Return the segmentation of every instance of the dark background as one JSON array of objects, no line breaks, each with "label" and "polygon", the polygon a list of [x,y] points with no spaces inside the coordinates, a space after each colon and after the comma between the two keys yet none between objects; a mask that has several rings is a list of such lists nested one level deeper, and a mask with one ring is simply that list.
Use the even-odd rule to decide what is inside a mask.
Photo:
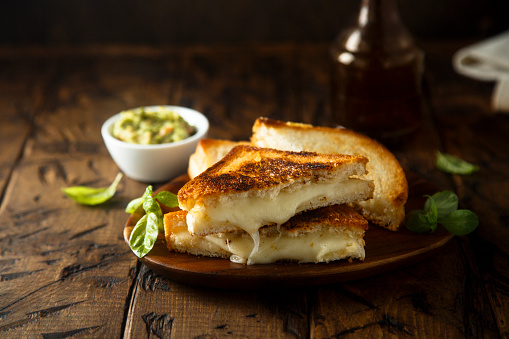
[{"label": "dark background", "polygon": [[[330,41],[349,21],[358,9],[359,0],[142,0],[2,0],[0,16],[0,45],[10,45],[41,44],[41,45],[114,43],[125,44],[188,44],[274,42],[294,41],[311,42]],[[399,0],[400,10],[403,20],[417,39],[455,38],[462,37],[475,39],[489,36],[509,28],[509,0]]]}]

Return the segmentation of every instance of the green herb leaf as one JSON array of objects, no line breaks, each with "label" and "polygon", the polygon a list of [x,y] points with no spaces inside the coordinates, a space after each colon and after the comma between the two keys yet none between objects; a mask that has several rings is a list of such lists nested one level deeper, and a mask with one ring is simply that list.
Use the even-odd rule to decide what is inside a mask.
[{"label": "green herb leaf", "polygon": [[115,179],[112,184],[108,187],[102,188],[92,188],[84,186],[76,186],[72,187],[62,188],[63,193],[70,198],[80,204],[87,205],[97,205],[105,202],[113,197],[116,191],[118,185],[123,176],[122,173],[118,173]]},{"label": "green herb leaf", "polygon": [[[435,194],[431,197],[436,204],[437,210],[437,217],[439,221],[447,216],[458,208],[458,204],[459,200],[457,196],[454,192],[446,190],[446,191],[439,192]],[[427,210],[431,202],[429,198],[425,204],[424,209]]]},{"label": "green herb leaf", "polygon": [[153,247],[157,239],[159,232],[159,223],[161,220],[157,217],[155,213],[150,213],[144,215],[138,222],[135,226],[132,232],[129,240],[130,246],[134,253],[140,258],[148,254]]},{"label": "green herb leaf", "polygon": [[142,198],[144,201],[152,197],[153,193],[153,189],[151,185],[147,186],[145,191],[142,197]]},{"label": "green herb leaf", "polygon": [[477,228],[479,224],[479,220],[477,215],[473,212],[469,210],[461,209],[453,212],[449,215],[441,220],[441,224],[451,233],[455,235],[460,236],[468,234],[472,232]]},{"label": "green herb leaf", "polygon": [[160,231],[164,231],[163,213],[159,204],[160,203],[169,207],[178,207],[178,200],[176,195],[167,191],[162,191],[153,196],[153,187],[148,185],[142,197],[134,199],[130,202],[126,208],[127,213],[134,213],[142,207],[146,214],[141,218],[135,226],[131,234],[129,241],[132,250],[140,258],[146,255],[153,247]]},{"label": "green herb leaf", "polygon": [[437,205],[434,199],[430,196],[425,196],[428,198],[425,204],[425,206],[424,211],[430,225],[436,224],[438,219],[438,210]]},{"label": "green herb leaf", "polygon": [[434,232],[439,224],[451,233],[455,235],[465,235],[476,229],[479,223],[479,219],[475,213],[469,210],[458,210],[458,198],[456,194],[450,191],[443,191],[437,193],[432,196],[425,196],[427,199],[424,205],[424,210],[415,210],[409,213],[405,226],[411,231],[419,233]]},{"label": "green herb leaf", "polygon": [[437,151],[437,155],[436,166],[441,170],[448,173],[457,174],[470,174],[478,170],[478,166],[472,164],[452,155],[443,153]]},{"label": "green herb leaf", "polygon": [[155,198],[151,196],[148,196],[144,199],[143,204],[143,209],[144,209],[146,213],[157,213],[161,211],[160,208],[160,207]]},{"label": "green herb leaf", "polygon": [[154,213],[149,213],[147,219],[147,223],[145,233],[145,238],[144,247],[148,250],[145,254],[149,252],[153,247],[154,244],[157,239],[159,233],[160,227],[161,229],[160,224],[162,224],[162,219],[161,219]]},{"label": "green herb leaf", "polygon": [[423,211],[413,211],[409,216],[409,217],[405,225],[406,228],[413,232],[420,233],[427,233],[432,231],[431,227],[427,217],[424,213],[419,213]]},{"label": "green herb leaf", "polygon": [[143,197],[139,197],[139,198],[134,199],[128,203],[128,204],[125,210],[126,213],[132,214],[136,212],[142,207],[143,203]]},{"label": "green herb leaf", "polygon": [[157,194],[156,194],[155,198],[161,203],[166,206],[171,208],[180,206],[179,205],[177,195],[174,194],[168,191],[162,191]]},{"label": "green herb leaf", "polygon": [[140,219],[139,219],[132,231],[129,239],[129,243],[132,250],[138,257],[143,257],[151,249],[147,250],[144,245],[145,243],[145,234],[147,222],[147,216],[146,214]]},{"label": "green herb leaf", "polygon": [[[429,225],[431,229],[431,233],[432,233],[436,230],[438,226],[437,222],[429,222]],[[428,219],[429,221],[429,218]]]}]

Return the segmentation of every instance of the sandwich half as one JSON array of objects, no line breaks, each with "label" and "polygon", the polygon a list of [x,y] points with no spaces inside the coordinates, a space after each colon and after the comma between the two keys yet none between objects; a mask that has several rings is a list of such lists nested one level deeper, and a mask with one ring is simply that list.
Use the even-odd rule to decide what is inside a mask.
[{"label": "sandwich half", "polygon": [[[260,229],[260,240],[259,249],[250,259],[252,264],[265,264],[283,261],[295,261],[301,263],[312,263],[327,262],[344,259],[353,259],[364,260],[365,256],[364,242],[363,238],[369,222],[347,205],[334,205],[309,211],[295,216],[279,227],[274,226],[265,226]],[[166,243],[169,250],[177,252],[203,256],[227,258],[236,263],[246,263],[253,251],[254,245],[253,239],[244,231],[237,231],[216,233],[203,236],[191,235],[188,231],[186,220],[186,211],[165,213],[164,222]]]},{"label": "sandwich half", "polygon": [[279,121],[266,118],[259,118],[254,122],[251,141],[254,146],[271,148],[292,151],[301,151],[357,155],[362,155],[368,158],[366,179],[373,181],[375,186],[373,199],[353,203],[363,216],[373,223],[394,231],[398,229],[405,217],[405,205],[408,195],[408,186],[405,174],[400,164],[393,154],[381,144],[370,138],[345,128],[318,127],[306,124]]},{"label": "sandwich half", "polygon": [[242,230],[252,237],[254,245],[249,261],[259,250],[259,229],[264,226],[273,226],[277,228],[298,213],[323,207],[371,199],[374,187],[372,181],[360,178],[366,174],[367,158],[359,155],[355,156],[334,154],[319,154],[311,152],[294,152],[248,146],[236,146],[221,160],[184,185],[178,192],[179,207],[187,212],[186,221],[189,232],[194,235],[204,236],[209,234],[231,232]]}]

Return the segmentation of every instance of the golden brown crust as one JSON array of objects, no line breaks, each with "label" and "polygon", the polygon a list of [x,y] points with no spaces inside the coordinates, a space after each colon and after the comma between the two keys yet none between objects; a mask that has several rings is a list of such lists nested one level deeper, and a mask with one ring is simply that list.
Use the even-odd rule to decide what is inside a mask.
[{"label": "golden brown crust", "polygon": [[316,225],[325,224],[329,226],[346,226],[366,231],[368,228],[368,221],[364,218],[352,208],[344,204],[342,205],[334,205],[320,208],[302,213],[293,217],[281,226],[279,227],[286,231],[311,231]]},{"label": "golden brown crust", "polygon": [[172,243],[170,238],[172,234],[176,233],[180,230],[187,230],[186,218],[187,212],[179,210],[179,211],[170,212],[165,214],[163,222],[164,226],[164,230],[166,243],[169,250],[172,251],[171,243]]},{"label": "golden brown crust", "polygon": [[[375,180],[375,196],[373,200],[360,204],[366,217],[375,223],[392,230],[397,230],[405,216],[404,207],[408,197],[408,185],[404,171],[396,158],[388,149],[378,142],[366,136],[348,129],[316,126],[292,122],[285,122],[262,117],[256,120],[253,126],[253,135],[251,139],[252,144],[264,147],[272,147],[283,149],[304,150],[325,153],[360,154],[368,157],[370,161],[367,165],[368,174],[365,178]],[[325,141],[316,143],[317,135]],[[272,137],[280,141],[272,141]],[[385,211],[383,216],[379,211]],[[286,144],[277,144],[281,142],[286,142]]]},{"label": "golden brown crust", "polygon": [[[329,139],[332,136],[346,136],[352,143],[355,142],[355,146],[349,145],[348,147],[354,149],[369,149],[374,153],[379,154],[384,160],[388,167],[392,168],[394,178],[393,181],[399,185],[393,188],[393,193],[391,197],[393,204],[396,208],[405,204],[408,197],[408,185],[404,171],[395,156],[384,146],[375,140],[349,129],[343,128],[336,128],[312,125],[294,122],[285,122],[263,117],[256,119],[253,127],[253,131],[257,130],[262,126],[277,128],[283,128],[292,129],[296,131],[309,130],[319,131],[328,137],[326,139],[331,145],[334,141]],[[252,139],[253,144],[257,143],[255,132]]]},{"label": "golden brown crust", "polygon": [[190,181],[179,190],[178,197],[180,202],[205,196],[232,192],[240,192],[273,187],[297,178],[311,178],[318,172],[331,172],[340,167],[350,164],[356,163],[364,167],[369,160],[362,156],[356,156],[333,154],[319,154],[311,152],[293,152],[242,145],[235,147],[221,160]]},{"label": "golden brown crust", "polygon": [[[364,218],[352,208],[345,204],[329,206],[307,211],[294,216],[284,224],[280,225],[279,229],[274,225],[267,225],[260,228],[260,235],[262,236],[281,231],[292,233],[299,233],[312,232],[315,227],[324,226],[329,227],[347,227],[352,230],[365,231],[368,229],[368,221]],[[187,211],[179,211],[166,213],[164,216],[165,236],[168,244],[172,243],[169,238],[173,233],[177,233],[183,230],[187,230],[186,219]],[[249,236],[247,232],[239,229],[235,231],[223,232],[233,234]]]}]

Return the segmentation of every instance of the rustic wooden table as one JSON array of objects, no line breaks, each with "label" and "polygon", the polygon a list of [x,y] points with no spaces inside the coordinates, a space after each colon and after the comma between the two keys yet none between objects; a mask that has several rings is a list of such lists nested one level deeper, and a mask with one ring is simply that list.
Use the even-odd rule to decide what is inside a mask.
[{"label": "rustic wooden table", "polygon": [[[100,135],[102,121],[122,109],[151,104],[173,104],[191,107],[206,114],[211,122],[210,137],[238,140],[249,138],[253,121],[260,116],[318,124],[329,123],[329,77],[326,45],[278,45],[166,47],[162,48],[109,46],[0,48],[0,337],[39,338],[95,337],[100,338],[211,338],[229,336],[237,338],[426,337],[509,337],[509,117],[490,112],[490,100],[493,84],[474,81],[454,73],[451,66],[451,54],[469,42],[441,41],[422,44],[426,52],[425,92],[426,116],[424,126],[410,141],[391,147],[405,169],[412,171],[441,188],[457,191],[462,206],[477,212],[481,226],[470,236],[456,237],[427,260],[385,274],[346,283],[318,287],[259,291],[225,291],[183,285],[159,276],[138,261],[124,241],[122,233],[128,215],[123,211],[128,201],[142,194],[147,185],[124,177],[114,198],[100,207],[83,207],[65,197],[59,188],[76,185],[107,186],[119,171],[107,152]],[[452,153],[480,166],[480,171],[470,176],[449,175],[436,170],[434,163],[436,149]]]}]

